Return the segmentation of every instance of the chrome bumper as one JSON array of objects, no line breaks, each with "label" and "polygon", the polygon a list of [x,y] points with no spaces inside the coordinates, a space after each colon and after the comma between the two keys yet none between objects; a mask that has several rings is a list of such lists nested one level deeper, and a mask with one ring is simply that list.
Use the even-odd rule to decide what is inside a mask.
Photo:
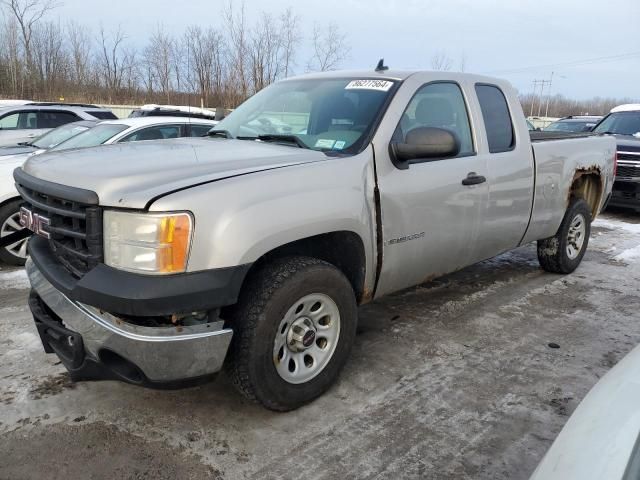
[{"label": "chrome bumper", "polygon": [[[232,335],[232,330],[223,328],[222,321],[195,326],[145,327],[128,323],[117,317],[89,306],[72,301],[52,286],[31,261],[27,259],[26,270],[33,290],[44,304],[61,319],[65,327],[81,336],[85,355],[89,360],[109,368],[108,358],[113,358],[113,353],[137,367],[150,383],[166,383],[202,377],[215,373],[221,369]],[[120,376],[116,368],[114,372],[116,377]]]}]

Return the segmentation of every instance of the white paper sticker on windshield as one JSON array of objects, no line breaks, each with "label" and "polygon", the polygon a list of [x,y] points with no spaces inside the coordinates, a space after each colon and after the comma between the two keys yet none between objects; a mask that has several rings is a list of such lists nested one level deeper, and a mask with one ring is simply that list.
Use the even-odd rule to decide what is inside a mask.
[{"label": "white paper sticker on windshield", "polygon": [[336,150],[340,150],[343,149],[346,143],[345,141],[336,141],[333,148]]},{"label": "white paper sticker on windshield", "polygon": [[386,92],[393,86],[393,82],[384,80],[363,79],[361,80],[354,80],[349,82],[345,88],[346,89],[365,89],[382,91]]},{"label": "white paper sticker on windshield", "polygon": [[318,139],[313,147],[318,148],[325,148],[330,149],[334,146],[335,140],[329,139]]}]

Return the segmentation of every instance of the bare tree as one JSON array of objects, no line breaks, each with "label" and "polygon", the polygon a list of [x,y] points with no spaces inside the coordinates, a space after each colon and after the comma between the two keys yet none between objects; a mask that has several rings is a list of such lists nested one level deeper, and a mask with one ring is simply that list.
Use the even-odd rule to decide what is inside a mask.
[{"label": "bare tree", "polygon": [[111,101],[111,96],[119,91],[122,87],[123,69],[123,43],[125,36],[120,25],[110,38],[105,32],[104,28],[101,25],[99,38],[100,48],[98,56],[98,62],[99,68],[104,79],[105,85],[109,93],[109,101]]},{"label": "bare tree", "polygon": [[[32,73],[34,68],[33,61],[32,43],[35,27],[45,15],[58,6],[53,0],[0,0],[0,4],[14,17],[19,27],[21,34],[22,45],[26,62],[26,68],[28,73]],[[31,88],[33,91],[33,83]]]},{"label": "bare tree", "polygon": [[172,85],[174,61],[174,39],[167,33],[162,25],[158,25],[150,40],[149,44],[145,50],[145,57],[163,95],[166,99],[167,103],[170,103],[170,94],[172,89]]},{"label": "bare tree", "polygon": [[189,84],[193,90],[198,92],[203,105],[209,105],[210,97],[215,96],[215,101],[220,101],[224,84],[226,43],[223,34],[211,28],[204,32],[199,26],[191,26],[186,31],[183,40],[183,49],[187,62],[186,77]]},{"label": "bare tree", "polygon": [[462,52],[460,56],[459,63],[459,70],[460,72],[464,72],[466,71],[467,57],[465,52]]},{"label": "bare tree", "polygon": [[277,24],[271,15],[263,13],[256,25],[251,33],[249,47],[249,63],[252,86],[252,91],[257,92],[275,81],[280,75],[283,65],[283,57],[282,40]]},{"label": "bare tree", "polygon": [[34,32],[32,40],[34,70],[33,74],[37,76],[37,80],[40,84],[39,90],[50,98],[59,96],[58,89],[62,87],[63,83],[66,79],[69,64],[64,45],[64,36],[61,26],[56,22],[45,22],[38,27]]},{"label": "bare tree", "polygon": [[86,87],[89,82],[91,63],[91,58],[93,47],[93,41],[87,28],[74,21],[68,21],[66,29],[71,66],[71,80],[79,86]]},{"label": "bare tree", "polygon": [[231,0],[229,0],[224,15],[228,30],[227,34],[228,40],[228,56],[229,68],[227,73],[229,82],[237,82],[236,93],[227,102],[236,103],[247,98],[249,92],[249,81],[247,73],[248,45],[247,31],[244,2],[242,2],[239,13],[233,9]]},{"label": "bare tree", "polygon": [[23,96],[23,85],[22,80],[24,79],[23,70],[23,64],[21,61],[21,55],[19,27],[15,19],[11,18],[3,23],[2,32],[0,36],[0,42],[4,47],[0,52],[0,60],[6,69],[9,86],[9,90],[13,96]]},{"label": "bare tree", "polygon": [[333,70],[339,67],[340,63],[346,59],[350,53],[350,49],[346,43],[347,35],[341,32],[338,26],[334,23],[330,23],[324,28],[316,23],[313,28],[312,45],[313,54],[307,65],[307,71],[322,71]]},{"label": "bare tree", "polygon": [[297,49],[302,38],[300,32],[298,16],[294,14],[293,10],[289,6],[280,17],[281,28],[282,68],[282,73],[285,78],[289,76],[293,73],[293,69],[296,65],[295,58]]},{"label": "bare tree", "polygon": [[443,51],[439,51],[434,54],[431,59],[431,66],[432,70],[447,71],[451,70],[453,64],[453,60]]}]

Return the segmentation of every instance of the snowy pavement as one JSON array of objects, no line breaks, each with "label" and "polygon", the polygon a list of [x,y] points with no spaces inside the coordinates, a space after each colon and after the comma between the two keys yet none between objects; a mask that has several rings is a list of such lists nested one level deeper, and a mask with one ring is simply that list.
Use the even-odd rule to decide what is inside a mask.
[{"label": "snowy pavement", "polygon": [[179,391],[154,391],[115,382],[70,383],[56,356],[45,355],[26,306],[28,283],[22,270],[0,270],[0,461],[0,479],[41,478],[209,478],[226,479],[351,478],[526,479],[585,394],[609,368],[640,342],[640,215],[613,212],[594,222],[588,251],[580,268],[570,276],[558,276],[540,270],[532,244],[418,287],[391,296],[361,308],[357,340],[349,363],[336,386],[311,405],[287,414],[272,413],[239,398],[223,374],[210,384]]}]

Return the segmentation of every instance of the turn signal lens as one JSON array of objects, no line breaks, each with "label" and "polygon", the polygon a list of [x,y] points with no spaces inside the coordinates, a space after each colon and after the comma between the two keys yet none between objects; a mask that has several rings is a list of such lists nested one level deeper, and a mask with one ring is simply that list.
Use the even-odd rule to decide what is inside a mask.
[{"label": "turn signal lens", "polygon": [[137,213],[109,210],[104,213],[104,239],[105,263],[115,268],[131,271],[150,274],[166,274],[184,272],[187,266],[193,227],[193,220],[191,214],[185,212],[175,213]]}]

